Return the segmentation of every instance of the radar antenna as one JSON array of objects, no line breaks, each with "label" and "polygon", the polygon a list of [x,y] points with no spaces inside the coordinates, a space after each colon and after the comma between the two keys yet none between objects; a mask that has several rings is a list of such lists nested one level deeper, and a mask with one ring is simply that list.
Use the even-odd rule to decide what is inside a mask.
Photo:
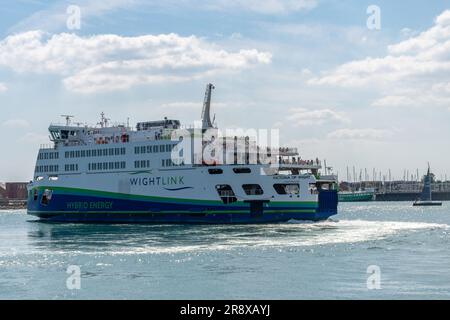
[{"label": "radar antenna", "polygon": [[72,120],[70,119],[75,117],[72,115],[61,115],[61,117],[64,117],[66,121],[66,126],[70,126],[71,121]]},{"label": "radar antenna", "polygon": [[211,98],[212,90],[215,89],[214,85],[210,83],[206,85],[206,89],[203,107],[202,114],[201,119],[202,117],[202,129],[208,129],[213,127],[210,116],[210,112]]},{"label": "radar antenna", "polygon": [[103,112],[101,112],[101,121],[98,123],[101,127],[102,128],[108,127],[108,122],[110,119],[105,117],[105,113]]}]

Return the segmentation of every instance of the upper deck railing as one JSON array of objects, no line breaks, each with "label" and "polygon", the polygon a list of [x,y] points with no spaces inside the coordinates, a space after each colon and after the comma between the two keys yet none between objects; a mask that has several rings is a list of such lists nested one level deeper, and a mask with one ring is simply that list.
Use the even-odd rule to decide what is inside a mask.
[{"label": "upper deck railing", "polygon": [[40,149],[43,150],[52,150],[56,149],[56,145],[54,144],[40,144]]}]

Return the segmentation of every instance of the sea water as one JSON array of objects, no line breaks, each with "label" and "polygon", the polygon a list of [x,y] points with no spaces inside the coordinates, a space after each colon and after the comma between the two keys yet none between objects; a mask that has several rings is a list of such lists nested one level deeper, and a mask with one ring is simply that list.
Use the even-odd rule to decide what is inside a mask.
[{"label": "sea water", "polygon": [[263,225],[128,225],[57,224],[43,223],[21,211],[0,211],[0,299],[450,299],[450,203],[444,203],[442,207],[414,207],[408,202],[366,202],[339,204],[339,214],[325,222],[306,222],[292,221],[288,223]]}]

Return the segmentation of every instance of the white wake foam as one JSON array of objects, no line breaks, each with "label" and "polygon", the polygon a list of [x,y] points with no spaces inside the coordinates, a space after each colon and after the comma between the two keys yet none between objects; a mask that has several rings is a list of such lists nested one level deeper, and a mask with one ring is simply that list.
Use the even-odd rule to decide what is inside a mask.
[{"label": "white wake foam", "polygon": [[[303,247],[344,243],[355,243],[369,241],[381,240],[403,232],[416,232],[422,230],[445,229],[450,227],[445,224],[440,224],[416,222],[399,222],[352,220],[343,220],[339,221],[329,221],[316,223],[295,221],[287,224],[279,224],[260,226],[249,226],[246,232],[237,236],[232,232],[227,236],[221,233],[215,241],[202,244],[189,245],[181,243],[173,246],[156,246],[142,247],[106,252],[104,254],[117,255],[158,254],[197,253],[212,251],[229,250],[241,248],[282,248]],[[252,232],[256,232],[259,236],[254,236]]]},{"label": "white wake foam", "polygon": [[[2,250],[0,257],[27,255],[55,255],[74,256],[83,255],[100,257],[105,256],[185,253],[192,254],[241,248],[286,248],[305,247],[382,240],[402,233],[406,234],[423,230],[448,229],[450,225],[418,222],[380,221],[350,220],[331,221],[317,222],[319,223],[294,221],[284,224],[226,227],[212,227],[206,231],[206,235],[200,236],[196,240],[192,229],[187,229],[185,235],[182,231],[180,236],[169,241],[165,237],[152,238],[150,242],[142,238],[144,244],[138,245],[139,241],[134,242],[135,246],[121,242],[119,238],[106,246],[92,246],[83,248],[83,242],[77,249],[60,246],[51,248],[53,240],[49,240],[49,249],[42,244],[37,248],[32,245],[22,252],[18,251]],[[143,234],[137,234],[136,237],[143,237]]]}]

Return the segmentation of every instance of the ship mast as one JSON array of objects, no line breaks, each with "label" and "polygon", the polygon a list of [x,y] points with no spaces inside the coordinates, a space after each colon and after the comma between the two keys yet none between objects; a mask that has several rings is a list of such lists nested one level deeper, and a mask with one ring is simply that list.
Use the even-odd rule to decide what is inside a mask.
[{"label": "ship mast", "polygon": [[70,126],[71,122],[71,118],[75,118],[74,117],[73,115],[61,115],[61,117],[64,117],[66,121],[66,126]]},{"label": "ship mast", "polygon": [[214,85],[210,83],[206,85],[206,89],[204,101],[201,118],[202,120],[202,129],[207,130],[205,129],[213,128],[213,125],[211,121],[210,112],[211,98],[212,90],[215,89]]}]

